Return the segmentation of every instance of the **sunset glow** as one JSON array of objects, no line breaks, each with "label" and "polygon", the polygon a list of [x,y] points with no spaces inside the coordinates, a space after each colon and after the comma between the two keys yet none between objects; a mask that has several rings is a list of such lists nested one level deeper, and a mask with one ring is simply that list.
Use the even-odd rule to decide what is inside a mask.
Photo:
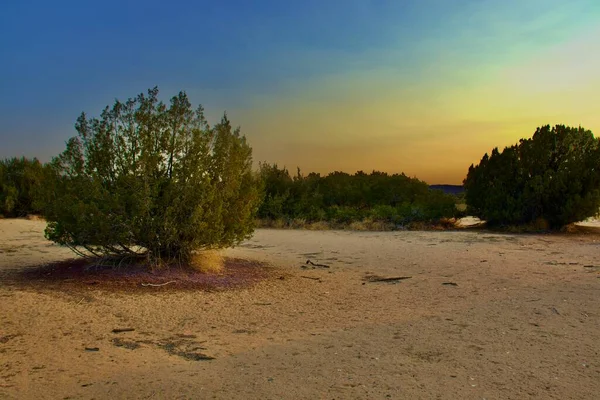
[{"label": "sunset glow", "polygon": [[240,126],[254,148],[254,159],[308,172],[375,170],[406,173],[432,183],[461,183],[469,166],[492,148],[514,144],[519,138],[531,136],[537,126],[548,124],[581,125],[600,135],[600,2],[592,0],[427,1],[364,1],[294,2],[258,1],[254,7],[240,1],[179,3],[145,2],[136,6],[109,1],[93,7],[74,2],[59,7],[40,1],[37,7],[13,2],[0,6],[0,50],[5,56],[0,71],[0,157],[24,155],[47,159],[61,151],[65,140],[74,134],[73,124],[81,110],[95,116],[116,97],[123,100],[158,84],[165,99],[185,89],[196,104],[203,103],[213,124],[226,109],[233,123]]}]

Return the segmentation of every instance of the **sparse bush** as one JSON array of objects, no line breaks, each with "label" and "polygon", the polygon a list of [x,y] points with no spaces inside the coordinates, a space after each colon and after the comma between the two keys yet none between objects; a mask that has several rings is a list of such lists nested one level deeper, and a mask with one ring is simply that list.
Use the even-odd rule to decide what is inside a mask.
[{"label": "sparse bush", "polygon": [[158,88],[124,102],[116,101],[112,108],[106,107],[99,118],[89,118],[83,113],[76,122],[77,135],[67,142],[66,150],[51,162],[57,177],[45,211],[48,224],[46,231],[47,238],[83,254],[120,258],[142,256],[157,262],[189,262],[194,251],[233,246],[251,235],[254,227],[254,218],[260,202],[259,180],[251,169],[251,149],[239,129],[233,130],[226,115],[212,128],[207,122],[201,106],[194,111],[184,91],[172,98],[169,107],[158,100]]},{"label": "sparse bush", "polygon": [[594,215],[600,207],[600,149],[599,140],[594,137],[591,131],[559,125],[552,128],[548,125],[537,129],[532,139],[521,139],[518,145],[505,148],[503,153],[494,148],[490,156],[485,154],[479,165],[470,167],[467,177],[464,182],[467,204],[469,213],[487,221],[492,225],[526,225],[543,219],[551,229],[556,229],[573,222],[579,221]]}]

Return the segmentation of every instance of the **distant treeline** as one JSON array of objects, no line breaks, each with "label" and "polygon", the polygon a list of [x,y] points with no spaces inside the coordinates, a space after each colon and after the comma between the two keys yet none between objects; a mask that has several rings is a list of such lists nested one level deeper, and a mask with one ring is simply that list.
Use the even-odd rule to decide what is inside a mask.
[{"label": "distant treeline", "polygon": [[[416,222],[434,222],[443,218],[451,218],[457,215],[456,205],[457,198],[441,190],[430,188],[425,182],[399,174],[390,174],[374,171],[370,173],[358,172],[354,174],[334,172],[324,176],[314,173],[304,176],[299,171],[292,177],[287,169],[265,163],[260,165],[259,173],[262,182],[263,200],[258,210],[257,217],[264,221],[278,221],[288,225],[293,220],[300,220],[308,223],[323,221],[336,224],[346,224],[364,220],[379,221],[395,225],[404,225]],[[9,217],[21,217],[30,214],[43,214],[45,201],[52,191],[52,169],[50,164],[43,164],[37,159],[28,159],[23,157],[0,160],[0,214]]]},{"label": "distant treeline", "polygon": [[264,186],[264,199],[259,209],[258,217],[263,220],[289,220],[299,219],[309,222],[325,221],[340,224],[345,224],[364,220],[379,221],[397,225],[404,225],[416,222],[428,222],[455,217],[458,212],[456,208],[457,198],[440,190],[431,189],[426,183],[415,178],[410,178],[403,174],[391,174],[375,171],[368,174],[361,171],[354,174],[334,172],[325,176],[315,173],[310,173],[305,176],[299,171],[292,177],[286,168],[280,168],[276,165],[260,164],[260,173]]},{"label": "distant treeline", "polygon": [[23,158],[13,158],[0,161],[0,215],[8,217],[22,217],[31,214],[42,214],[44,205],[42,189],[43,191],[50,169],[49,165],[45,165],[35,158],[31,159]]}]

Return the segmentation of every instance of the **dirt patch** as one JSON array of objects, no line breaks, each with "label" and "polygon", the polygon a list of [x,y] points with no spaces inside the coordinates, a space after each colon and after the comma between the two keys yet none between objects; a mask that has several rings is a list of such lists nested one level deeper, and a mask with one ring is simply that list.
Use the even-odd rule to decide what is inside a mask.
[{"label": "dirt patch", "polygon": [[[183,288],[181,271],[88,270],[74,261],[70,268],[47,264],[74,256],[66,249],[49,244],[43,237],[44,223],[25,220],[0,220],[0,249],[27,244],[15,253],[0,254],[0,398],[170,398],[174,392],[181,398],[355,399],[593,399],[600,390],[600,313],[597,306],[600,287],[599,238],[593,235],[508,235],[490,231],[380,232],[258,230],[250,242],[224,252],[229,259],[222,275],[189,277],[191,291]],[[309,258],[330,268],[301,269]],[[244,261],[251,259],[277,265],[277,269]]]},{"label": "dirt patch", "polygon": [[269,267],[264,263],[236,258],[227,258],[224,263],[224,269],[219,273],[211,274],[178,267],[155,271],[151,271],[143,266],[134,266],[125,268],[95,266],[94,262],[83,259],[74,259],[40,265],[29,266],[24,268],[5,272],[5,284],[25,289],[72,290],[87,290],[91,288],[112,291],[120,291],[148,293],[153,292],[170,292],[181,290],[219,291],[249,287],[269,277],[274,274],[274,269]]}]

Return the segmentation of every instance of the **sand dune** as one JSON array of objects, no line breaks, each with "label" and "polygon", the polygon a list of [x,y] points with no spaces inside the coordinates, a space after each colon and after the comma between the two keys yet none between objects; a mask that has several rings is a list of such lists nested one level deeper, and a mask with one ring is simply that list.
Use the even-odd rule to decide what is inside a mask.
[{"label": "sand dune", "polygon": [[[72,257],[72,253],[43,240],[43,222],[0,219],[0,398],[37,399],[121,398],[314,399],[501,399],[595,399],[600,391],[600,313],[598,306],[600,283],[600,236],[591,235],[508,235],[485,232],[328,232],[258,230],[253,238],[237,248],[226,251],[228,256],[268,262],[271,274],[261,282],[242,289],[208,292],[147,287],[132,293],[101,290],[93,285],[58,290],[48,285],[23,285],[10,277],[28,266]],[[371,277],[411,277],[397,282],[372,282]],[[114,328],[131,328],[135,330],[113,334]],[[307,259],[330,268],[307,266]]]}]

